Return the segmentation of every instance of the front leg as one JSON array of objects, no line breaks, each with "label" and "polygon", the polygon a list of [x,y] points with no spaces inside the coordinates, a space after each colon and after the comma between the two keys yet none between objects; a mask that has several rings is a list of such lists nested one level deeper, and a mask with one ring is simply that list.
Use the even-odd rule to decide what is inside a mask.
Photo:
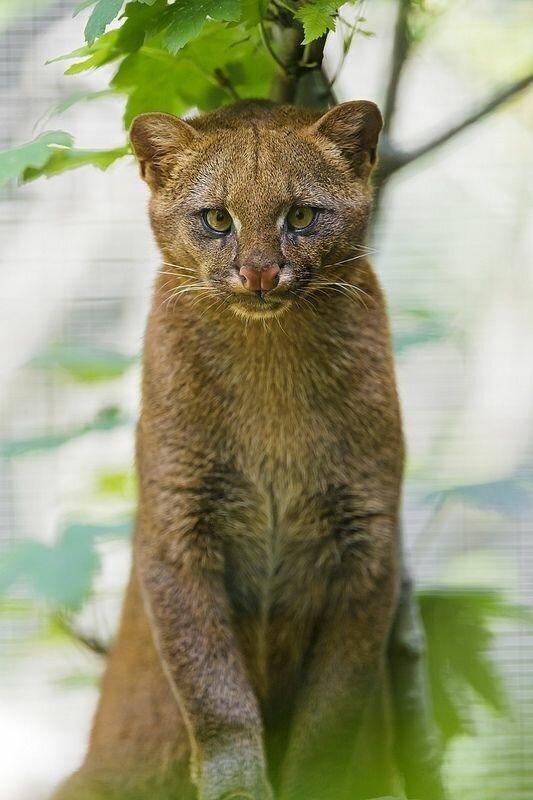
[{"label": "front leg", "polygon": [[270,800],[272,794],[266,777],[262,724],[257,700],[250,684],[232,626],[232,614],[224,580],[224,557],[211,492],[212,481],[196,476],[189,481],[167,475],[141,485],[141,508],[135,543],[134,556],[155,640],[163,665],[188,728],[192,754],[191,772],[201,800]]},{"label": "front leg", "polygon": [[346,797],[354,797],[352,771],[357,769],[354,757],[357,734],[362,724],[365,707],[383,676],[386,646],[395,607],[398,589],[398,564],[395,516],[379,514],[353,520],[349,526],[344,519],[344,528],[352,531],[341,539],[333,532],[338,552],[338,564],[331,568],[325,607],[318,629],[302,691],[297,703],[287,756],[282,775],[282,800],[340,800]]}]

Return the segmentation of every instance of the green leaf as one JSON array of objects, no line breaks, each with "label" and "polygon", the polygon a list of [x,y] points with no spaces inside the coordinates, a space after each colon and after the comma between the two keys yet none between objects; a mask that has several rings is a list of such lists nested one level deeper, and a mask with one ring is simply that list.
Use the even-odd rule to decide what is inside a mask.
[{"label": "green leaf", "polygon": [[153,54],[144,49],[125,58],[112,81],[112,87],[128,94],[124,121],[126,129],[130,126],[132,119],[138,114],[150,111],[159,111],[179,115],[185,112],[193,103],[186,100],[184,96],[188,90],[201,97],[205,87],[205,80],[195,67],[187,62],[174,60],[167,53],[155,49]]},{"label": "green leaf", "polygon": [[96,40],[91,46],[85,45],[81,47],[60,55],[48,60],[46,64],[54,63],[65,60],[70,60],[82,57],[88,57],[83,61],[78,62],[72,65],[66,70],[65,74],[74,74],[85,71],[94,67],[98,67],[121,56],[122,52],[118,44],[123,25],[121,28],[108,31]]},{"label": "green leaf", "polygon": [[91,165],[104,171],[118,159],[131,153],[129,146],[125,146],[109,150],[85,150],[72,148],[63,150],[54,150],[43,167],[39,169],[28,168],[24,171],[23,180],[27,182],[42,176],[50,177],[81,166]]},{"label": "green leaf", "polygon": [[120,57],[122,52],[118,45],[121,29],[116,29],[107,32],[98,39],[92,46],[88,47],[80,48],[60,57],[55,60],[65,60],[87,55],[88,57],[82,61],[77,62],[73,64],[64,71],[66,75],[78,74],[85,71],[102,66]]},{"label": "green leaf", "polygon": [[85,39],[89,45],[92,45],[96,39],[104,33],[106,28],[118,15],[122,7],[124,0],[98,0],[90,16],[85,29]]},{"label": "green leaf", "polygon": [[305,35],[303,43],[307,44],[319,38],[329,30],[335,30],[336,16],[338,9],[341,4],[332,0],[312,0],[299,8],[295,13],[295,17],[302,22]]},{"label": "green leaf", "polygon": [[241,18],[245,25],[250,26],[259,24],[264,17],[268,3],[268,0],[241,0]]},{"label": "green leaf", "polygon": [[[259,30],[251,31],[244,30],[241,26],[226,26],[215,23],[208,23],[198,38],[186,45],[179,55],[192,62],[202,74],[204,82],[204,90],[200,98],[194,98],[190,95],[185,99],[194,101],[194,105],[203,110],[209,110],[225,103],[233,102],[233,96],[220,85],[218,76],[222,73],[229,79],[240,97],[245,98],[268,97],[275,65],[263,46]],[[246,64],[253,64],[253,69],[247,69]]]},{"label": "green leaf", "polygon": [[447,499],[454,499],[481,508],[510,516],[514,516],[530,511],[533,506],[533,490],[531,485],[513,478],[474,484],[466,484],[454,487],[428,495],[428,500],[441,503]]},{"label": "green leaf", "polygon": [[398,320],[394,332],[394,348],[397,355],[401,354],[413,347],[443,340],[451,335],[450,325],[443,315],[439,315],[435,311],[417,307],[406,309],[402,308],[396,316]]},{"label": "green leaf", "polygon": [[92,422],[82,427],[83,434],[93,432],[110,430],[131,423],[131,418],[123,413],[117,406],[109,406],[100,410]]},{"label": "green leaf", "polygon": [[78,610],[90,594],[93,577],[100,565],[100,559],[96,547],[97,541],[103,538],[129,537],[131,530],[130,522],[113,523],[108,525],[73,522],[65,526],[57,542],[50,546],[36,540],[28,539],[16,543],[0,560],[0,595],[4,595],[12,586],[23,582],[35,598],[44,600],[54,606],[64,609]]},{"label": "green leaf", "polygon": [[97,91],[77,91],[57,103],[45,112],[39,119],[35,125],[39,125],[45,121],[55,116],[63,113],[78,103],[86,101],[91,101],[115,94],[111,88]]},{"label": "green leaf", "polygon": [[129,470],[119,470],[101,473],[97,476],[95,488],[98,493],[105,496],[117,497],[131,501],[134,501],[136,497],[136,476],[132,468]]},{"label": "green leaf", "polygon": [[65,71],[65,75],[76,75],[88,70],[102,66],[117,57],[120,54],[113,55],[110,51],[99,50],[83,61],[70,65]]},{"label": "green leaf", "polygon": [[[180,115],[194,107],[207,111],[233,100],[232,95],[220,80],[221,73],[228,79],[241,97],[267,97],[275,67],[261,44],[258,31],[246,31],[240,26],[227,26],[208,21],[198,37],[184,46],[176,57],[156,46],[147,45],[124,59],[112,81],[113,88],[128,95],[125,117],[125,126],[129,127],[134,116],[147,111],[160,111]],[[253,70],[242,68],[245,63],[253,63]]]},{"label": "green leaf", "polygon": [[84,345],[55,345],[37,355],[29,362],[31,366],[46,370],[60,371],[76,381],[85,382],[96,382],[120,377],[138,359],[134,356],[128,356],[118,352]]},{"label": "green leaf", "polygon": [[467,731],[471,698],[468,694],[473,692],[491,708],[500,713],[508,711],[507,701],[501,677],[496,670],[491,657],[491,647],[493,638],[492,625],[494,620],[501,619],[533,623],[533,615],[526,610],[507,603],[498,593],[469,589],[437,589],[418,592],[418,597],[427,640],[428,666],[436,719],[446,740]]},{"label": "green leaf", "polygon": [[0,457],[9,458],[20,456],[30,452],[54,449],[77,438],[80,434],[79,429],[74,429],[61,433],[50,433],[22,439],[16,439],[0,441]]},{"label": "green leaf", "polygon": [[73,12],[73,16],[74,18],[80,13],[87,8],[95,5],[98,0],[83,0],[75,9]]},{"label": "green leaf", "polygon": [[27,181],[43,175],[50,176],[76,167],[91,164],[105,171],[114,161],[130,152],[128,146],[116,148],[109,150],[84,150],[72,148],[73,140],[71,135],[62,131],[49,131],[40,135],[31,142],[0,153],[0,186],[12,178]]},{"label": "green leaf", "polygon": [[45,65],[56,63],[63,60],[68,60],[88,55],[96,49],[97,45],[96,44],[91,47],[84,45],[71,51],[49,59],[45,63]]},{"label": "green leaf", "polygon": [[9,458],[17,457],[31,452],[55,449],[80,437],[89,433],[109,430],[131,423],[131,419],[120,411],[117,407],[111,406],[101,410],[91,422],[59,432],[53,432],[22,439],[7,439],[0,442],[0,457]]},{"label": "green leaf", "polygon": [[64,546],[50,547],[37,541],[29,540],[22,542],[4,557],[0,565],[0,593],[4,593],[14,584],[24,581],[32,594],[39,599],[44,599],[55,605],[71,608],[79,608],[89,593],[93,574],[99,566],[99,559],[91,543],[85,539],[77,543],[69,542]]},{"label": "green leaf", "polygon": [[41,134],[32,141],[9,150],[0,153],[0,186],[12,179],[21,179],[26,169],[41,169],[49,159],[53,151],[53,148],[62,147],[68,148],[73,144],[73,139],[71,135],[62,131],[49,131]]},{"label": "green leaf", "polygon": [[152,37],[167,26],[170,20],[169,14],[170,10],[166,0],[152,0],[148,2],[130,2],[126,5],[123,16],[123,22],[118,32],[117,47],[124,54],[134,52],[140,48],[148,38]]},{"label": "green leaf", "polygon": [[199,35],[208,17],[217,21],[235,21],[240,18],[241,10],[240,0],[177,0],[170,8],[171,14],[171,21],[163,40],[163,44],[170,53],[175,54],[188,42]]}]

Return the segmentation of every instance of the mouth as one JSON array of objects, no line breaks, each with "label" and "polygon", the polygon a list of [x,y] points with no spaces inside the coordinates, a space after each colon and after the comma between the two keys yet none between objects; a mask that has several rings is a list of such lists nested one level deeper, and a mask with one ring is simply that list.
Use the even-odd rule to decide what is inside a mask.
[{"label": "mouth", "polygon": [[263,320],[281,316],[285,313],[292,304],[290,299],[280,298],[273,298],[268,296],[262,297],[258,295],[251,294],[247,296],[239,296],[235,298],[230,307],[237,317],[248,319]]}]

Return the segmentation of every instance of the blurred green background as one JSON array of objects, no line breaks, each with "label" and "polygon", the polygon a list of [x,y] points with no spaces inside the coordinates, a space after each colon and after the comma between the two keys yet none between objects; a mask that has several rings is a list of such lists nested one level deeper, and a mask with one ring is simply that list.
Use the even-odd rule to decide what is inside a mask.
[{"label": "blurred green background", "polygon": [[[381,193],[372,234],[373,262],[388,295],[408,447],[403,524],[429,638],[430,667],[438,718],[446,745],[445,769],[452,800],[530,800],[533,796],[533,359],[532,95],[525,92],[394,175]],[[53,180],[0,189],[0,780],[6,800],[38,800],[79,762],[83,753],[104,659],[98,651],[112,640],[129,563],[129,537],[135,506],[133,430],[138,403],[139,357],[151,283],[158,261],[145,214],[146,192],[129,157],[102,173],[87,166]],[[399,149],[412,149],[469,114],[495,91],[530,71],[533,5],[527,0],[418,0],[412,3],[410,56],[403,70],[391,138]],[[80,46],[83,21],[72,19],[72,2],[0,1],[0,148],[12,147],[56,126],[74,133],[78,147],[121,148],[124,97],[106,92],[111,67],[66,78],[64,61],[43,67],[45,60]],[[366,98],[384,104],[397,6],[396,0],[368,0],[347,8],[326,46],[327,69],[339,99]],[[60,105],[64,110],[59,123],[49,112]],[[352,41],[342,62],[343,39]],[[94,98],[79,104],[76,93]]]}]

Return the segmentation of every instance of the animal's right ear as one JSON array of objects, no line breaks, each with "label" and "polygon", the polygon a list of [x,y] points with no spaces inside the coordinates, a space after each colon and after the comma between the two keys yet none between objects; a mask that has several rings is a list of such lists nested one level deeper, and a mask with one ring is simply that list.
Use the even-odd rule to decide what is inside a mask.
[{"label": "animal's right ear", "polygon": [[200,134],[189,124],[178,118],[166,113],[145,113],[138,116],[133,120],[129,134],[132,147],[140,166],[141,175],[152,189],[156,189],[162,186],[174,163],[176,155],[194,147],[194,143],[201,138]]}]

